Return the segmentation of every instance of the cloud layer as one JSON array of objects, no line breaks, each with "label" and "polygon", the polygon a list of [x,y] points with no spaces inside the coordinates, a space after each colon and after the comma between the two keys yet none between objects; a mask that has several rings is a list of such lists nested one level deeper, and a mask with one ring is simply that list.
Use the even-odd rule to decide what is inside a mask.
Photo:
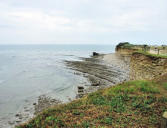
[{"label": "cloud layer", "polygon": [[126,41],[138,43],[167,44],[166,32],[167,32],[167,0],[102,0],[36,0],[6,0],[3,2],[0,1],[0,44],[12,44],[16,43],[21,44],[32,43],[30,44],[43,43],[81,43],[112,44],[117,43],[122,41]]}]

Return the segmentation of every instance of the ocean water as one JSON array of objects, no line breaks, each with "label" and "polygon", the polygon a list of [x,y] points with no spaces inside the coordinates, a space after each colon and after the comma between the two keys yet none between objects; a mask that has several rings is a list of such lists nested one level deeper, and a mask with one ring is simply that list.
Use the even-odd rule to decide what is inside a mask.
[{"label": "ocean water", "polygon": [[0,45],[0,122],[1,126],[3,122],[8,121],[10,117],[12,117],[25,105],[27,101],[31,103],[35,102],[39,96],[45,94],[53,97],[62,101],[68,101],[68,98],[74,99],[76,95],[76,86],[84,84],[87,82],[86,79],[79,76],[74,75],[73,71],[69,69],[64,63],[65,60],[80,60],[80,57],[89,57],[92,53],[94,51],[102,53],[113,53],[115,46],[109,45]]}]

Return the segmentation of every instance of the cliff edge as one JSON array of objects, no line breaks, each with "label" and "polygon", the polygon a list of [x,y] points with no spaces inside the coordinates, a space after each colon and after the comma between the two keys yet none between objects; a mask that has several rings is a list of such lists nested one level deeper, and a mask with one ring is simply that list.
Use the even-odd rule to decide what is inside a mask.
[{"label": "cliff edge", "polygon": [[159,54],[159,55],[150,53],[152,52],[152,46],[144,45],[134,45],[127,42],[123,43],[121,43],[116,46],[116,52],[121,55],[124,56],[129,56],[130,58],[130,79],[133,80],[151,80],[163,75],[166,73],[167,73],[167,56]]}]

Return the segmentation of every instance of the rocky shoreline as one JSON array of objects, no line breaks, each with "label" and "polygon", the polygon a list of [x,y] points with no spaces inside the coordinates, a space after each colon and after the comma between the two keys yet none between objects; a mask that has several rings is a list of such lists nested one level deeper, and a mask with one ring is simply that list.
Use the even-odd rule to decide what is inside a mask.
[{"label": "rocky shoreline", "polygon": [[[73,70],[75,75],[80,75],[84,77],[88,80],[90,84],[86,84],[83,86],[78,85],[78,92],[76,98],[80,98],[86,94],[96,91],[96,90],[104,88],[129,80],[129,64],[130,60],[116,53],[103,55],[104,54],[92,54],[95,55],[88,58],[83,58],[82,57],[80,61],[65,61],[66,67],[72,70]],[[8,123],[12,126],[17,125],[26,121],[49,107],[59,104],[61,104],[61,101],[52,98],[45,95],[41,95],[40,97],[39,95],[37,102],[31,103],[31,105],[27,108],[26,106],[23,111],[20,112],[15,115],[15,121]]]},{"label": "rocky shoreline", "polygon": [[23,108],[24,109],[19,110],[15,115],[15,117],[12,117],[7,123],[2,125],[0,123],[0,127],[6,127],[13,128],[17,125],[21,124],[27,121],[32,118],[36,115],[37,115],[45,109],[50,108],[48,107],[54,106],[58,104],[59,104],[63,103],[59,100],[49,97],[51,96],[44,95],[40,95],[42,96],[39,96],[36,102],[25,101],[26,103]]},{"label": "rocky shoreline", "polygon": [[78,93],[77,98],[81,98],[84,95],[95,91],[99,89],[109,87],[107,86],[112,86],[119,83],[130,80],[129,79],[129,72],[130,57],[124,57],[120,55],[115,53],[111,54],[101,55],[103,54],[96,54],[96,56],[93,52],[93,56],[92,56],[89,58],[82,58],[81,61],[66,61],[66,65],[71,69],[77,71],[75,74],[77,75],[81,75],[84,77],[86,77],[91,84],[91,86],[80,87],[79,85],[78,89]]},{"label": "rocky shoreline", "polygon": [[51,97],[47,97],[46,95],[41,95],[40,97],[39,95],[38,102],[39,103],[35,103],[33,104],[35,107],[35,114],[34,112],[35,115],[43,111],[43,110],[48,108],[48,107],[56,105],[61,103],[62,102],[56,99],[52,99]]}]

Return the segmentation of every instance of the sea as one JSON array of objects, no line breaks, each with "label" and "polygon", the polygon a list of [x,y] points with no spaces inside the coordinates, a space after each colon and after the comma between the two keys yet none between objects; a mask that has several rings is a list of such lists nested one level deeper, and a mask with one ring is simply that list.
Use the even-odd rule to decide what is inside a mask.
[{"label": "sea", "polygon": [[32,104],[37,101],[38,97],[42,95],[46,95],[57,99],[63,102],[68,102],[68,98],[72,99],[76,98],[77,86],[85,84],[88,82],[85,78],[75,75],[75,73],[65,65],[65,60],[72,60],[70,61],[80,60],[84,57],[90,57],[93,51],[106,54],[107,53],[112,53],[116,50],[114,45],[76,45],[72,44],[68,45],[55,45],[49,44],[51,45],[0,45],[0,128],[11,127],[7,125],[16,114],[29,104]]}]

